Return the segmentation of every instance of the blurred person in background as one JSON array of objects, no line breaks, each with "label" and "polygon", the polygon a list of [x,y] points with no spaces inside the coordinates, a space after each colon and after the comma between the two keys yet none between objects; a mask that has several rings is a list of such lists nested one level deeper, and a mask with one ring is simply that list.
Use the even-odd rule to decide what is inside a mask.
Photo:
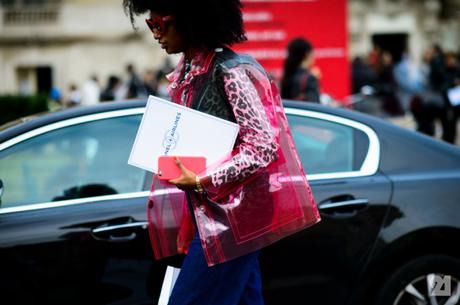
[{"label": "blurred person in background", "polygon": [[143,84],[147,95],[157,95],[157,83],[155,73],[153,70],[149,69],[145,71],[143,77]]},{"label": "blurred person in background", "polygon": [[75,84],[71,84],[69,87],[69,92],[68,97],[65,103],[66,107],[73,107],[81,105],[81,101],[82,97],[81,92],[80,92]]},{"label": "blurred person in background", "polygon": [[378,70],[380,65],[382,50],[378,45],[373,45],[373,47],[371,51],[369,53],[367,57],[367,61],[370,67],[377,73]]},{"label": "blurred person in background", "polygon": [[50,91],[49,96],[50,99],[55,103],[61,106],[63,105],[62,94],[61,90],[57,87],[53,86]]},{"label": "blurred person in background", "polygon": [[426,56],[429,63],[429,80],[430,88],[437,93],[441,94],[444,89],[446,81],[446,70],[444,58],[444,52],[440,45],[434,44],[427,52]]},{"label": "blurred person in background", "polygon": [[447,94],[448,90],[456,86],[459,78],[459,67],[458,62],[454,53],[450,52],[445,53],[439,45],[435,44],[425,52],[423,58],[425,63],[424,70],[426,81],[425,87],[423,91],[418,97],[414,99],[411,105],[411,109],[417,122],[417,130],[432,136],[435,136],[435,124],[436,120],[440,120],[442,128],[442,139],[447,142],[451,143],[455,142],[458,117],[459,113],[458,106],[454,107],[449,101]]},{"label": "blurred person in background", "polygon": [[113,101],[122,99],[122,96],[120,96],[120,90],[122,83],[120,78],[114,75],[110,75],[108,79],[106,88],[102,91],[100,98],[101,102],[108,101]]},{"label": "blurred person in background", "polygon": [[444,140],[450,143],[455,143],[457,132],[457,126],[458,118],[460,114],[460,105],[455,106],[450,102],[447,94],[449,90],[455,87],[460,86],[460,66],[457,59],[457,55],[453,52],[447,52],[445,55],[445,73],[444,95],[446,100],[445,123],[443,135],[443,140]]},{"label": "blurred person in background", "polygon": [[97,77],[96,75],[92,75],[84,84],[82,88],[81,106],[82,105],[93,105],[99,103],[100,99],[100,92],[101,92]]},{"label": "blurred person in background", "polygon": [[423,75],[420,67],[415,64],[409,56],[407,52],[402,55],[401,60],[395,64],[393,71],[394,78],[397,85],[396,91],[396,95],[400,103],[403,113],[408,114],[410,111],[410,105],[412,98],[420,94],[423,90]]},{"label": "blurred person in background", "polygon": [[313,56],[313,48],[310,42],[302,38],[296,38],[289,43],[287,50],[288,52],[287,57],[284,62],[284,69],[281,84],[281,94],[282,98],[320,103],[319,76],[319,70],[314,70],[313,65],[314,61]]},{"label": "blurred person in background", "polygon": [[443,120],[445,104],[442,92],[442,86],[445,77],[444,68],[444,64],[442,60],[442,53],[439,48],[430,48],[423,52],[422,63],[420,69],[422,77],[422,88],[421,92],[412,98],[410,105],[410,109],[416,122],[417,130],[418,131],[431,136],[435,136],[435,121],[438,119]]},{"label": "blurred person in background", "polygon": [[460,85],[460,66],[458,61],[457,56],[454,52],[447,52],[445,55],[445,61],[446,79],[446,83],[447,89],[450,88]]},{"label": "blurred person in background", "polygon": [[147,96],[145,88],[143,82],[138,75],[133,64],[127,64],[126,69],[128,75],[127,90],[125,98],[130,99],[141,97],[145,97]]},{"label": "blurred person in background", "polygon": [[404,113],[399,100],[395,94],[397,87],[393,72],[394,68],[393,62],[393,58],[390,52],[386,51],[383,51],[379,59],[379,63],[377,69],[376,93],[378,97],[382,100],[382,107],[384,111],[388,114],[393,116],[400,115]]},{"label": "blurred person in background", "polygon": [[352,78],[352,94],[359,94],[364,86],[372,86],[376,85],[377,75],[367,62],[358,56],[353,59],[351,66]]}]

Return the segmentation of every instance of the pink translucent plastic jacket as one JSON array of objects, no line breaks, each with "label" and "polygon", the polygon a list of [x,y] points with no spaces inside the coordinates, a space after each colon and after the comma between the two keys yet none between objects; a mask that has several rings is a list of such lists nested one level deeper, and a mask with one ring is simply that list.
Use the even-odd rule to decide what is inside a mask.
[{"label": "pink translucent plastic jacket", "polygon": [[[213,113],[214,109],[231,109],[230,119],[236,122],[241,128],[233,151],[215,164],[209,165],[204,173],[198,173],[206,192],[202,194],[190,191],[189,197],[193,213],[189,209],[185,194],[174,186],[163,182],[154,176],[147,209],[151,242],[156,259],[186,252],[195,230],[192,220],[194,216],[208,266],[215,265],[259,249],[287,236],[304,229],[321,220],[291,135],[276,85],[266,74],[259,64],[250,57],[237,54],[228,49],[219,49],[215,51],[203,52],[192,60],[190,72],[184,81],[180,82],[184,67],[184,58],[180,62],[175,71],[169,76],[172,101],[216,115],[226,110]],[[217,88],[217,94],[211,94],[207,87]]]}]

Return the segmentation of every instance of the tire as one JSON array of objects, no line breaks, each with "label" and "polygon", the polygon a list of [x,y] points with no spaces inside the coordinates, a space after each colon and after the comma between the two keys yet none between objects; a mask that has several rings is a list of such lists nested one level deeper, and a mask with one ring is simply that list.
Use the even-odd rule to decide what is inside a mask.
[{"label": "tire", "polygon": [[[460,304],[460,289],[459,285],[460,275],[460,260],[449,256],[441,255],[431,255],[418,258],[407,263],[396,270],[384,283],[381,290],[377,294],[374,305],[426,305],[434,304],[445,305],[455,305]],[[448,284],[442,284],[443,281],[450,281],[450,295],[448,295]],[[433,289],[431,295],[429,292],[430,288]]]}]

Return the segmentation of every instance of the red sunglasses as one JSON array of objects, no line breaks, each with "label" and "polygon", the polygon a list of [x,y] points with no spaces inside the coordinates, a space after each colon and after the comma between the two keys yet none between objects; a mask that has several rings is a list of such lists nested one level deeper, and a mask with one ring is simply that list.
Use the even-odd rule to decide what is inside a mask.
[{"label": "red sunglasses", "polygon": [[167,16],[158,16],[153,19],[145,19],[147,25],[154,35],[163,35],[165,30],[165,23],[170,21],[173,20],[173,16],[169,15]]}]

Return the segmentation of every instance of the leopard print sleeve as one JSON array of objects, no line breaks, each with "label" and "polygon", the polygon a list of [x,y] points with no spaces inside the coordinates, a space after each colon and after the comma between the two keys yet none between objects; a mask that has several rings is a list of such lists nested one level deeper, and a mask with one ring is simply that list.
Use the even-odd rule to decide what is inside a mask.
[{"label": "leopard print sleeve", "polygon": [[232,157],[209,173],[204,185],[205,189],[207,185],[213,188],[218,188],[224,184],[242,180],[261,169],[265,167],[277,158],[278,145],[276,142],[275,135],[262,103],[261,98],[255,84],[256,80],[250,75],[244,67],[238,66],[231,69],[224,69],[222,76],[223,87],[227,98],[230,104],[240,129],[235,149],[236,153]]}]

